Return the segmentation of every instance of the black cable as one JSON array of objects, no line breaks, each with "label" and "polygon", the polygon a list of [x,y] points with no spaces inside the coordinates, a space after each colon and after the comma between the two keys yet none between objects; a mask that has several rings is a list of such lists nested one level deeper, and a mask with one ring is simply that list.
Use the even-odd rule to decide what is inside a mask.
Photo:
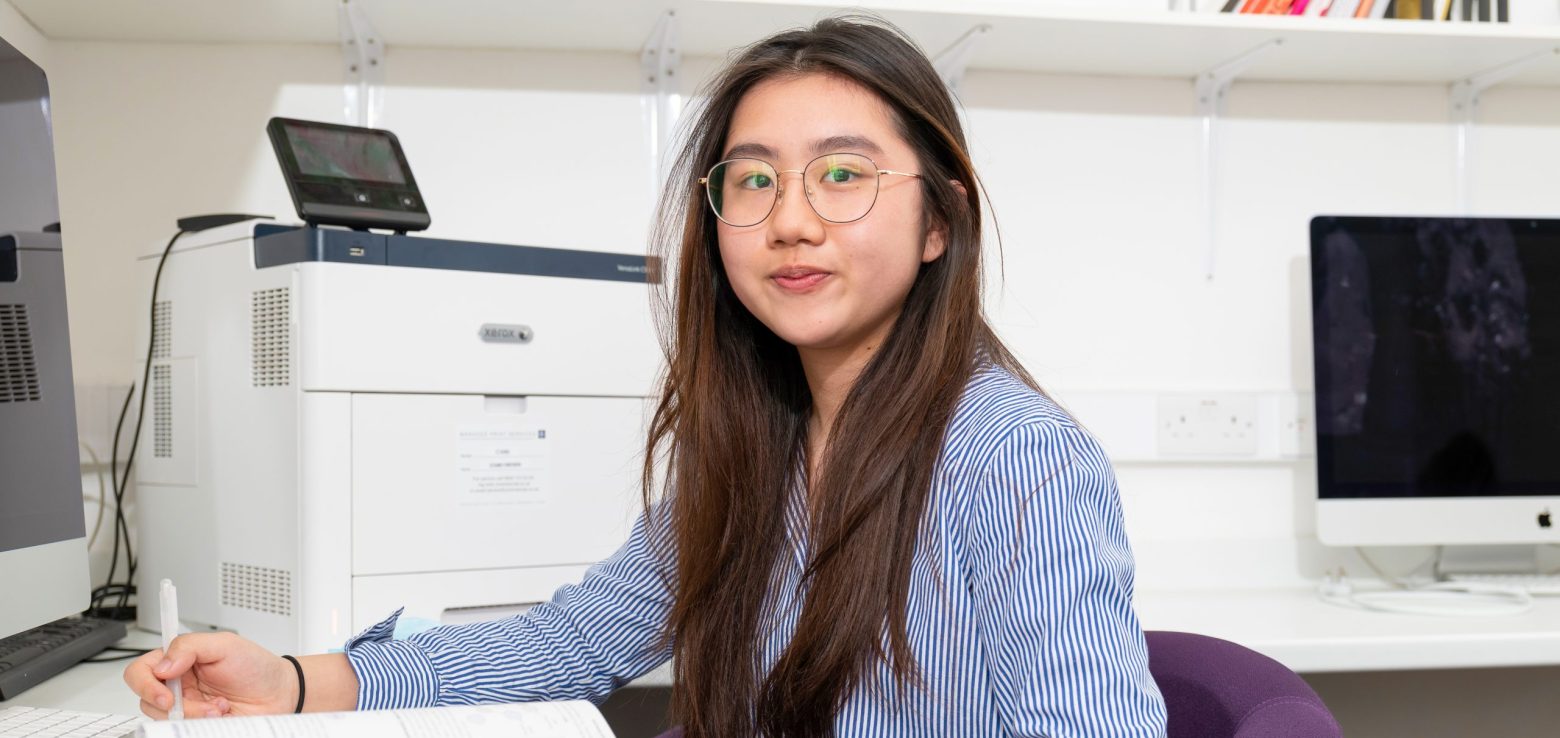
[{"label": "black cable", "polygon": [[132,383],[123,402],[116,426],[114,440],[114,448],[111,454],[111,465],[110,472],[116,508],[115,517],[115,537],[114,558],[111,564],[110,575],[105,583],[105,587],[113,587],[113,572],[117,564],[121,534],[128,540],[128,528],[123,509],[123,500],[127,487],[127,477],[122,479],[119,475],[117,459],[120,440],[130,404],[137,390],[137,385]]},{"label": "black cable", "polygon": [[[160,257],[154,277],[148,310],[149,328],[147,349],[143,369],[143,375],[136,423],[119,495],[121,501],[130,479],[141,434],[148,391],[152,360],[156,343],[157,324],[156,320],[157,302],[161,276],[172,249],[180,237],[190,232],[181,228],[168,241]],[[125,533],[126,557],[128,564],[128,588],[121,594],[120,607],[128,605],[128,598],[134,589],[134,580],[138,562],[134,556],[127,523]]]},{"label": "black cable", "polygon": [[[111,597],[118,596],[125,587],[123,584],[102,585],[92,591],[92,601],[95,608],[103,601]],[[88,613],[95,616],[104,617],[108,616],[101,613]]]},{"label": "black cable", "polygon": [[[111,461],[110,465],[111,485],[116,508],[113,530],[114,536],[110,568],[104,585],[93,590],[91,604],[96,611],[107,598],[119,593],[119,589],[123,587],[114,583],[114,577],[117,572],[121,543],[121,533],[128,530],[124,518],[122,505],[124,486],[121,482],[118,469],[118,452],[124,424],[128,409],[136,389],[136,385],[132,384],[124,400],[116,425],[111,448]],[[112,615],[119,615],[118,607]]]},{"label": "black cable", "polygon": [[[154,275],[149,308],[149,324],[148,343],[144,362],[136,420],[123,475],[115,485],[114,493],[116,504],[115,546],[108,579],[103,590],[106,598],[118,586],[119,602],[114,611],[116,615],[128,607],[129,597],[136,592],[134,584],[137,566],[127,522],[123,512],[123,502],[132,473],[143,425],[152,363],[158,328],[156,319],[157,301],[161,277],[171,251],[178,239],[190,231],[181,228],[170,238],[162,252]],[[111,455],[111,474],[117,467],[117,453],[121,432],[131,398],[135,395],[136,387],[133,383],[121,411],[115,434],[114,445]],[[118,550],[122,530],[127,568],[127,581],[121,586],[113,584],[113,575],[117,572]]]}]

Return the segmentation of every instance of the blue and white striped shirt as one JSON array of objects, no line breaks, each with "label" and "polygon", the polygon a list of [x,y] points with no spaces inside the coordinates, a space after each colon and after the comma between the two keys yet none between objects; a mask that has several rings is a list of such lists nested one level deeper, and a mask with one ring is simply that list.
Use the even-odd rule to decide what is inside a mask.
[{"label": "blue and white striped shirt", "polygon": [[[879,663],[844,704],[836,719],[836,736],[1163,736],[1165,704],[1149,672],[1144,636],[1132,608],[1133,568],[1112,467],[1095,441],[1056,405],[1000,368],[986,367],[971,377],[947,431],[912,567],[907,623],[909,644],[926,687],[895,690],[891,668]],[[613,690],[669,660],[670,649],[655,647],[673,599],[662,578],[668,563],[654,553],[668,534],[658,514],[640,517],[623,548],[526,614],[498,621],[436,628],[399,641],[389,639],[398,613],[348,642],[347,655],[360,681],[359,709],[512,701],[589,699],[599,703]],[[800,493],[794,495],[787,524],[793,555],[779,557],[762,655],[773,665],[791,636],[801,604],[795,598],[806,545]]]}]

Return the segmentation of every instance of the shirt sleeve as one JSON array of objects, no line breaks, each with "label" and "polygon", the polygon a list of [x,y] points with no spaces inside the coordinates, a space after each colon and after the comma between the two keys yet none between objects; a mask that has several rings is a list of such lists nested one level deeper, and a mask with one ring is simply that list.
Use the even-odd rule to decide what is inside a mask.
[{"label": "shirt sleeve", "polygon": [[518,616],[494,621],[437,627],[402,640],[390,640],[399,611],[347,642],[346,653],[359,681],[358,709],[406,708],[458,704],[584,699],[600,703],[615,689],[666,662],[671,656],[670,644],[659,643],[672,602],[662,516],[641,514],[625,544],[614,555],[590,568],[579,583],[562,586],[550,600]]},{"label": "shirt sleeve", "polygon": [[1089,736],[1163,736],[1166,730],[1164,701],[1150,674],[1144,634],[1132,608],[1133,562],[1123,525],[1118,486],[1107,458],[1090,435],[1066,420],[1020,425],[998,448],[978,480],[967,524],[969,586],[975,599],[982,649],[992,669],[991,677],[1001,718],[1009,735],[1066,738]]}]

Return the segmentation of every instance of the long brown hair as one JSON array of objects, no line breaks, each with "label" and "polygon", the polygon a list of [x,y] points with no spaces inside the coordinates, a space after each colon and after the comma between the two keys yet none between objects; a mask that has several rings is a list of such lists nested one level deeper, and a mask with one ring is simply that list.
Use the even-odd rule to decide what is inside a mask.
[{"label": "long brown hair", "polygon": [[[979,190],[954,102],[924,53],[895,28],[875,18],[845,15],[766,38],[740,52],[711,83],[670,176],[653,242],[676,250],[674,290],[661,316],[668,370],[650,428],[643,471],[646,509],[653,509],[657,459],[665,460],[665,505],[674,602],[665,632],[676,658],[671,716],[694,738],[726,738],[757,733],[773,738],[831,736],[836,712],[878,662],[889,663],[900,688],[920,683],[905,631],[911,564],[943,438],[959,394],[980,360],[1003,365],[1034,385],[983,318],[981,300],[981,212]],[[784,512],[804,456],[811,397],[796,350],[757,320],[737,299],[721,263],[715,225],[695,179],[721,159],[732,114],[745,93],[764,80],[816,73],[835,75],[871,89],[892,111],[900,134],[917,155],[923,195],[923,233],[942,228],[946,244],[942,257],[922,265],[885,345],[866,365],[837,413],[809,495],[809,552],[802,580],[805,599],[792,640],[766,674],[762,644],[774,566],[786,546]]]}]

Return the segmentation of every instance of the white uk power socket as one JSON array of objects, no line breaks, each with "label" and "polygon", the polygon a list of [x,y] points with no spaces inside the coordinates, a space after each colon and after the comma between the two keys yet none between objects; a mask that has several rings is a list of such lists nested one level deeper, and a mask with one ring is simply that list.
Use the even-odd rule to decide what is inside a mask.
[{"label": "white uk power socket", "polygon": [[1165,394],[1158,397],[1157,447],[1160,454],[1167,456],[1256,456],[1259,447],[1257,396],[1250,394],[1218,394]]}]

